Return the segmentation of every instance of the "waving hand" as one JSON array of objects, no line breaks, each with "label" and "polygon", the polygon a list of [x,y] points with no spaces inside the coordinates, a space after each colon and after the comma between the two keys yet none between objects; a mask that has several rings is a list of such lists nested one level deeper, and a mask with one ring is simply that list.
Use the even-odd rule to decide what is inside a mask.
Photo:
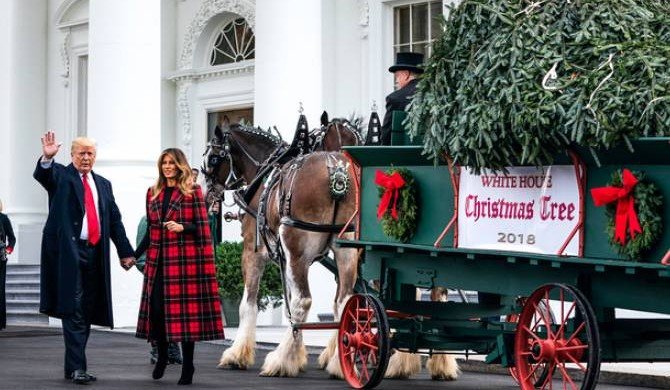
[{"label": "waving hand", "polygon": [[43,155],[43,157],[47,159],[51,159],[57,154],[62,143],[58,143],[56,140],[55,133],[52,131],[47,131],[41,139]]}]

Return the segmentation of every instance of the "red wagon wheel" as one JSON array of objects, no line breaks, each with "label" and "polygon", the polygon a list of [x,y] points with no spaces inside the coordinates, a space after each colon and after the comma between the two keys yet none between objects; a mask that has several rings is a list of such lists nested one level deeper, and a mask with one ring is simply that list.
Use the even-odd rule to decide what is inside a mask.
[{"label": "red wagon wheel", "polygon": [[[540,388],[545,381],[548,375],[553,375],[553,372],[549,372],[555,369],[555,368],[545,362],[543,363],[534,363],[540,367],[533,366],[532,369],[533,373],[532,380],[536,388]],[[556,320],[553,312],[550,306],[547,305],[543,299],[539,304],[538,307],[541,311],[545,312],[551,324],[555,324]],[[506,322],[514,323],[518,323],[519,319],[519,314],[513,313],[514,314],[509,314],[505,317]],[[519,384],[518,373],[516,367],[510,367],[509,372],[513,379]],[[522,305],[524,305],[527,299],[525,298],[519,298],[518,302]]]},{"label": "red wagon wheel", "polygon": [[[590,390],[596,387],[600,369],[600,342],[596,318],[590,305],[581,292],[572,286],[560,284],[548,284],[537,289],[527,300],[519,317],[515,338],[515,363],[517,378],[522,390],[552,389],[555,381],[561,381],[557,388],[573,390]],[[536,383],[537,373],[541,368],[555,375],[547,375],[543,383]],[[555,321],[551,320],[545,307],[550,307],[556,316]]]},{"label": "red wagon wheel", "polygon": [[375,387],[382,379],[386,370],[390,354],[389,327],[388,320],[381,302],[375,296],[363,294],[355,294],[347,302],[342,313],[338,334],[339,359],[345,379],[351,387],[358,389],[366,389]]}]

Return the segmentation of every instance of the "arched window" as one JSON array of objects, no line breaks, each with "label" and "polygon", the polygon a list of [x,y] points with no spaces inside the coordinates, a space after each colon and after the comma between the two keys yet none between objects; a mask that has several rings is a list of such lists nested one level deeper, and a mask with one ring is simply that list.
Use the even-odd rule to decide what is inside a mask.
[{"label": "arched window", "polygon": [[255,36],[244,18],[239,18],[225,25],[216,38],[210,57],[210,65],[213,66],[238,62],[255,58]]}]

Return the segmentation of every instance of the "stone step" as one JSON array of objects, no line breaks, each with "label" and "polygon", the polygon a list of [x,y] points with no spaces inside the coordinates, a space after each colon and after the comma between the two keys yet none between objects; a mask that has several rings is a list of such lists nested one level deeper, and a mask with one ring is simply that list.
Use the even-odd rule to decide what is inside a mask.
[{"label": "stone step", "polygon": [[38,300],[13,299],[8,299],[6,302],[8,311],[20,311],[25,310],[29,311],[32,310],[38,313],[40,301]]},{"label": "stone step", "polygon": [[40,276],[39,274],[35,275],[27,274],[7,274],[6,277],[6,281],[28,282],[31,283],[37,282],[38,284],[40,281]]},{"label": "stone step", "polygon": [[36,324],[48,325],[49,321],[48,316],[41,314],[37,311],[31,310],[7,310],[7,321],[8,325]]},{"label": "stone step", "polygon": [[40,296],[39,290],[34,291],[32,290],[18,290],[13,288],[11,289],[6,289],[6,299],[9,300],[17,299],[34,300],[39,300]]},{"label": "stone step", "polygon": [[6,271],[8,276],[12,275],[40,276],[40,267],[36,265],[29,265],[9,264]]},{"label": "stone step", "polygon": [[11,290],[32,291],[32,292],[36,291],[40,291],[40,284],[39,280],[35,281],[26,282],[22,281],[10,280],[6,280],[6,289]]},{"label": "stone step", "polygon": [[8,269],[34,269],[39,270],[41,265],[37,264],[23,264],[9,263],[7,266]]},{"label": "stone step", "polygon": [[14,280],[19,279],[40,280],[40,274],[38,273],[9,273],[9,271],[6,275],[7,280],[13,279]]},{"label": "stone step", "polygon": [[14,274],[35,274],[40,275],[40,265],[27,265],[11,264],[7,264],[7,275]]}]

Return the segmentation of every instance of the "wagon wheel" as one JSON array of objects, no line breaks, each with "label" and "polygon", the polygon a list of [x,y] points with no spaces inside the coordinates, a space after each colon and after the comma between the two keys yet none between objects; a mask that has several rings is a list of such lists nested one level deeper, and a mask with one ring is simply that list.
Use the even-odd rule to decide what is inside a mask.
[{"label": "wagon wheel", "polygon": [[[531,378],[536,388],[541,388],[542,384],[546,381],[547,376],[556,369],[545,362],[540,363],[535,363],[532,368],[533,374]],[[555,324],[556,322],[555,316],[550,306],[548,306],[544,300],[539,302],[538,307],[541,311],[546,313],[551,324]],[[505,317],[506,322],[514,323],[518,323],[519,318],[519,314],[513,313],[514,314],[509,314]],[[510,367],[509,372],[513,379],[518,383],[519,383],[517,367]],[[519,298],[519,302],[523,305],[526,301],[526,298]],[[537,365],[540,367],[535,367]]]},{"label": "wagon wheel", "polygon": [[[596,319],[590,304],[579,290],[572,286],[560,284],[547,284],[537,289],[527,300],[519,317],[515,338],[515,362],[519,383],[522,390],[545,389],[552,389],[554,378],[561,381],[559,388],[589,390],[595,388],[600,370],[600,342]],[[557,375],[547,375],[544,382],[536,386],[534,374],[541,366]],[[553,323],[540,303],[542,301],[558,315]]]},{"label": "wagon wheel", "polygon": [[387,316],[381,303],[375,296],[364,294],[355,294],[348,300],[342,312],[338,335],[338,342],[339,358],[344,377],[351,387],[359,389],[366,389],[375,387],[382,379],[386,370],[390,354],[389,327]]}]

